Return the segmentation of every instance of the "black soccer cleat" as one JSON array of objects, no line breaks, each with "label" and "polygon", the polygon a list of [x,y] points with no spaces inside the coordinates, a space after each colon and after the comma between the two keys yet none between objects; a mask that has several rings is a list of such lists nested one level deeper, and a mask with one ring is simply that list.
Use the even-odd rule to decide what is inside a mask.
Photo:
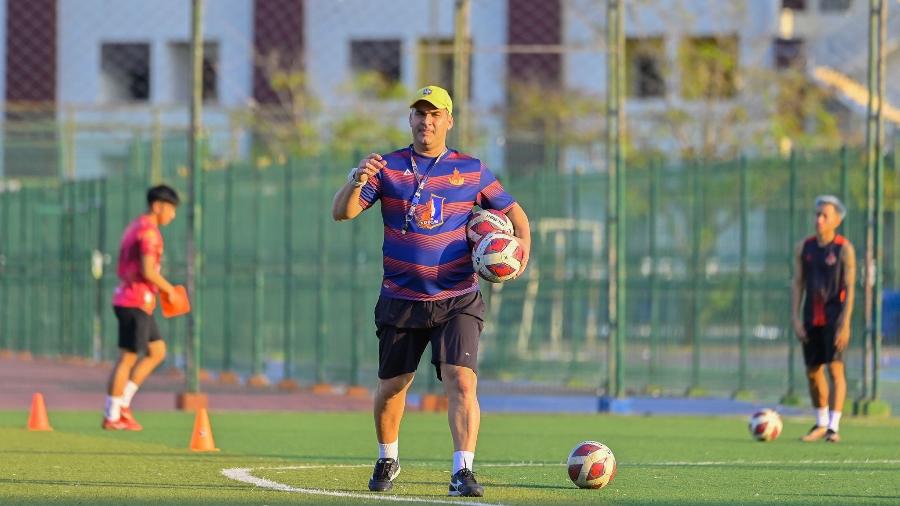
[{"label": "black soccer cleat", "polygon": [[825,438],[824,438],[826,442],[836,443],[840,442],[840,438],[839,433],[829,428],[826,433]]},{"label": "black soccer cleat", "polygon": [[484,488],[478,484],[472,471],[467,468],[462,468],[451,477],[448,496],[478,497],[482,497],[484,492]]},{"label": "black soccer cleat", "polygon": [[393,484],[393,480],[400,474],[400,466],[398,461],[392,458],[380,458],[376,461],[373,473],[368,485],[370,491],[381,492],[391,490]]}]

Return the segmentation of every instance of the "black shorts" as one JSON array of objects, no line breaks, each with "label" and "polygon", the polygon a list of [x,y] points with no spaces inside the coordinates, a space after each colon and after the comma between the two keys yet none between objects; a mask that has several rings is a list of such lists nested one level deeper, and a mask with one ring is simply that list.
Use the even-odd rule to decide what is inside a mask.
[{"label": "black shorts", "polygon": [[375,308],[375,320],[379,342],[379,378],[387,379],[416,371],[425,348],[430,342],[432,349],[431,363],[435,366],[438,379],[441,380],[440,367],[442,363],[470,368],[477,373],[477,358],[480,336],[483,326],[485,307],[480,292],[476,291],[465,295],[434,301],[413,301],[380,296]]},{"label": "black shorts", "polygon": [[811,367],[829,363],[834,361],[843,362],[842,352],[836,350],[834,342],[836,334],[836,327],[833,325],[827,325],[823,327],[815,327],[806,325],[807,341],[803,346],[803,353],[806,366]]},{"label": "black shorts", "polygon": [[162,339],[159,329],[153,316],[137,308],[115,306],[113,307],[118,323],[119,347],[136,353],[147,351],[149,342],[157,341]]}]

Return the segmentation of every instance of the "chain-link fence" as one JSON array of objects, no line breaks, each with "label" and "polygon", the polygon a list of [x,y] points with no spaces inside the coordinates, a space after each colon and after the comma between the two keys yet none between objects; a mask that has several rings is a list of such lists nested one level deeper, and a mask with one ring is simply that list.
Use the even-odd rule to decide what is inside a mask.
[{"label": "chain-link fence", "polygon": [[[842,229],[864,256],[864,207],[859,194],[861,155],[845,150],[839,153],[701,164],[633,166],[630,173],[627,253],[628,303],[624,363],[626,392],[727,395],[739,391],[770,399],[803,388],[802,360],[790,330],[791,246],[811,232],[813,197],[833,189],[849,202],[850,214]],[[199,285],[204,294],[201,364],[208,369],[279,379],[289,377],[305,383],[372,384],[377,363],[377,346],[371,314],[381,277],[381,227],[377,211],[348,223],[333,224],[326,209],[350,159],[323,157],[257,165],[238,164],[205,172],[203,270]],[[559,174],[552,168],[527,176],[502,178],[533,219],[533,257],[526,276],[503,285],[483,285],[489,310],[481,354],[481,374],[485,387],[531,391],[592,391],[605,388],[608,338],[606,211],[596,205],[606,186],[606,174]],[[143,209],[143,189],[150,184],[149,154],[135,143],[125,175],[100,179],[19,186],[8,182],[0,198],[2,257],[0,348],[38,355],[67,355],[110,360],[117,349],[109,296],[117,281],[112,268],[122,228]],[[166,229],[165,274],[175,280],[184,279],[186,223],[181,217]],[[861,391],[863,327],[860,295],[854,319],[853,344],[847,358],[851,394]],[[886,287],[900,286],[893,260],[899,252],[895,204],[888,207]],[[183,319],[172,319],[162,327],[173,348],[172,364],[183,365],[185,338]],[[887,308],[887,343],[897,345],[897,308]],[[163,174],[180,191],[186,187],[185,173]],[[887,381],[882,394],[896,403],[900,393]],[[888,177],[893,182],[897,166],[888,158]]]}]

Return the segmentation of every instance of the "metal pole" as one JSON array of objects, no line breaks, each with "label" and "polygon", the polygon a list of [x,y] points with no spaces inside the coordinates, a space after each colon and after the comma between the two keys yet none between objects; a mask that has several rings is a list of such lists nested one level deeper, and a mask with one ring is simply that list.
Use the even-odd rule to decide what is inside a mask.
[{"label": "metal pole", "polygon": [[655,388],[659,387],[657,380],[659,353],[659,320],[660,316],[659,291],[657,271],[658,254],[657,247],[657,231],[659,211],[659,193],[662,164],[651,162],[650,169],[650,185],[649,198],[650,202],[648,230],[649,234],[650,280],[650,348],[649,371],[649,383]]},{"label": "metal pole", "polygon": [[351,326],[350,359],[350,370],[349,385],[354,386],[360,385],[360,357],[359,342],[362,338],[359,318],[360,308],[360,292],[358,284],[360,269],[364,254],[359,245],[359,235],[362,231],[360,220],[356,219],[351,221],[351,241],[350,250],[353,256],[351,260],[350,301]]},{"label": "metal pole", "polygon": [[17,306],[19,310],[18,340],[17,352],[26,353],[28,325],[30,309],[31,305],[24,302],[26,300],[26,291],[30,285],[28,277],[29,275],[29,264],[28,260],[31,253],[28,248],[28,235],[29,207],[28,202],[31,191],[24,188],[20,191],[19,236],[19,256],[18,261],[20,274],[18,292],[19,296]]},{"label": "metal pole", "polygon": [[702,393],[700,383],[701,347],[702,322],[700,320],[700,282],[702,274],[700,263],[700,258],[702,223],[702,205],[701,169],[700,162],[694,160],[693,164],[692,191],[692,248],[692,268],[691,313],[690,336],[692,348],[691,370],[692,382],[689,392],[695,395]]},{"label": "metal pole", "polygon": [[203,262],[203,253],[198,246],[202,244],[202,227],[203,211],[200,199],[202,188],[201,140],[202,134],[202,85],[203,51],[203,0],[192,0],[191,24],[192,87],[190,113],[190,130],[188,138],[189,154],[189,174],[188,189],[190,205],[188,212],[187,257],[187,287],[193,310],[187,316],[187,333],[188,337],[187,356],[188,373],[186,379],[186,391],[199,394],[200,388],[199,376],[200,370],[200,344],[202,333],[202,297],[198,287],[202,278]]},{"label": "metal pole", "polygon": [[458,142],[460,149],[471,149],[469,136],[470,128],[469,122],[471,118],[468,93],[469,89],[470,43],[470,0],[456,0],[454,22],[453,94],[454,108],[458,113],[458,120],[456,126],[458,133]]},{"label": "metal pole", "polygon": [[262,230],[264,225],[262,210],[262,193],[263,189],[261,168],[253,168],[253,207],[254,229],[253,233],[254,245],[253,270],[254,274],[253,291],[253,303],[251,317],[251,331],[252,335],[251,348],[251,386],[264,386],[269,383],[264,371],[263,357],[264,337],[262,322],[265,316],[265,307],[264,303],[265,291],[265,275],[262,265]]},{"label": "metal pole", "polygon": [[[796,235],[796,200],[797,178],[796,156],[795,152],[791,149],[789,160],[789,186],[788,209],[789,220],[788,223],[788,231],[789,253],[787,258],[791,280],[793,280],[796,273],[796,262],[794,256],[793,242],[797,240]],[[796,374],[795,358],[796,350],[796,336],[794,336],[793,325],[789,325],[787,334],[788,338],[788,381],[787,392],[784,398],[794,399],[795,395],[794,389]],[[788,322],[792,321],[793,315],[793,309],[788,305]]]},{"label": "metal pole", "polygon": [[105,176],[97,181],[97,197],[95,204],[98,215],[98,220],[97,224],[98,230],[96,250],[95,293],[94,336],[94,359],[99,361],[103,359],[104,324],[103,311],[106,306],[103,300],[105,250],[106,246],[106,214],[107,180]]},{"label": "metal pole", "polygon": [[748,314],[747,273],[748,235],[749,193],[747,177],[747,164],[745,159],[742,155],[739,159],[739,188],[740,218],[739,287],[739,359],[738,390],[735,396],[740,397],[747,395],[747,370],[748,336],[747,322]]},{"label": "metal pole", "polygon": [[868,92],[866,138],[867,219],[866,228],[865,281],[865,320],[866,324],[865,337],[863,386],[862,395],[864,399],[872,398],[874,391],[873,378],[874,372],[871,368],[874,364],[873,349],[878,333],[876,326],[876,299],[880,299],[880,293],[876,293],[878,273],[876,261],[876,176],[878,161],[881,157],[881,125],[882,119],[879,81],[882,61],[881,16],[887,11],[883,0],[870,0],[868,55]]},{"label": "metal pole", "polygon": [[295,158],[293,156],[284,167],[284,185],[285,199],[283,211],[284,221],[284,276],[283,323],[283,341],[284,351],[283,374],[284,380],[292,379],[293,372],[293,344],[292,340],[293,334],[292,324],[293,288],[293,204],[292,180]]},{"label": "metal pole", "polygon": [[879,0],[878,5],[878,32],[877,73],[876,77],[877,85],[877,106],[875,128],[875,202],[874,217],[875,221],[874,268],[875,275],[874,284],[874,312],[873,317],[874,323],[872,369],[872,384],[871,399],[879,400],[880,388],[879,374],[880,368],[880,359],[883,337],[882,321],[883,313],[883,266],[884,250],[883,246],[884,226],[884,133],[883,105],[885,97],[885,52],[887,9],[887,0]]},{"label": "metal pole", "polygon": [[607,46],[608,85],[607,96],[607,164],[609,177],[608,182],[608,244],[609,308],[610,330],[608,350],[608,396],[621,397],[624,390],[624,373],[623,352],[626,309],[625,305],[624,232],[624,195],[625,181],[623,151],[624,105],[622,96],[624,77],[622,69],[624,61],[624,36],[622,28],[622,0],[607,0],[608,37]]},{"label": "metal pole", "polygon": [[2,332],[2,339],[0,339],[0,350],[6,352],[12,350],[12,344],[10,328],[9,301],[11,265],[10,238],[10,227],[11,223],[10,214],[10,202],[12,195],[8,181],[3,181],[3,190],[0,194],[2,201],[3,218],[2,237],[0,244],[2,251],[0,255],[0,269],[2,273],[0,277],[2,292],[0,292],[0,328]]},{"label": "metal pole", "polygon": [[[315,337],[315,380],[317,384],[323,384],[325,380],[324,347],[329,329],[328,320],[328,306],[329,302],[328,291],[328,251],[327,224],[325,220],[325,213],[321,213],[317,226],[318,257],[316,330]],[[319,208],[324,209],[328,197],[325,193],[327,189],[324,167],[320,163],[316,189],[319,201]]]},{"label": "metal pole", "polygon": [[223,359],[222,370],[229,373],[233,373],[233,359],[232,355],[233,339],[232,319],[231,315],[232,309],[232,286],[233,270],[232,253],[233,205],[234,199],[233,190],[235,166],[231,164],[226,168],[225,181],[224,212],[225,216],[224,239],[224,273],[223,314],[224,324],[223,335],[224,339],[223,348]]}]

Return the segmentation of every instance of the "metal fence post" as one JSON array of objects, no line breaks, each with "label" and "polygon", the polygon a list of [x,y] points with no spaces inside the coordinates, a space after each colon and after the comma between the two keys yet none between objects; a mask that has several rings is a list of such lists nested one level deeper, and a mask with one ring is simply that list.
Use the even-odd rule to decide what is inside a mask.
[{"label": "metal fence post", "polygon": [[205,405],[207,400],[200,392],[201,348],[201,338],[203,334],[203,277],[205,254],[203,250],[203,175],[204,169],[202,161],[202,90],[203,44],[203,0],[193,0],[191,6],[191,57],[192,69],[191,76],[190,131],[188,135],[189,176],[188,187],[190,205],[188,211],[187,258],[187,291],[192,300],[192,311],[187,316],[187,370],[185,391],[179,395],[180,406],[185,407],[190,403]]},{"label": "metal fence post", "polygon": [[2,339],[0,339],[0,350],[5,353],[11,351],[12,347],[10,328],[10,285],[11,263],[10,232],[11,219],[10,212],[11,189],[8,181],[0,181],[3,186],[3,190],[0,194],[0,200],[2,204],[3,219],[0,221],[3,225],[0,231],[2,238],[0,242],[0,269],[3,275],[0,279],[0,332],[2,332]]},{"label": "metal fence post", "polygon": [[[324,348],[329,328],[328,321],[328,307],[329,301],[328,292],[330,288],[328,283],[329,273],[327,257],[328,251],[328,239],[326,219],[326,213],[321,213],[317,225],[318,260],[316,330],[315,337],[315,383],[320,384],[325,383],[325,352]],[[327,209],[327,201],[326,171],[324,164],[320,163],[316,180],[318,185],[316,189],[319,201],[318,209]]]},{"label": "metal fence post", "polygon": [[624,392],[624,337],[627,315],[625,304],[625,231],[624,200],[625,178],[623,149],[624,141],[624,71],[624,38],[622,17],[623,5],[621,0],[608,0],[607,5],[608,66],[607,107],[607,167],[610,179],[608,207],[609,253],[609,315],[610,319],[608,389],[607,394],[614,397],[621,397]]},{"label": "metal fence post", "polygon": [[691,286],[691,317],[689,328],[691,332],[692,357],[691,362],[691,385],[687,392],[687,396],[701,396],[706,394],[706,390],[701,387],[700,382],[701,354],[701,344],[702,324],[700,316],[700,290],[701,278],[704,274],[700,264],[701,236],[702,230],[701,173],[701,162],[694,160],[691,166],[692,197],[690,201],[692,206],[691,214],[692,222],[691,271],[692,275]]},{"label": "metal fence post", "polygon": [[253,301],[251,315],[251,377],[248,383],[252,386],[264,386],[270,384],[264,370],[263,356],[264,350],[264,329],[262,323],[265,319],[265,275],[262,263],[262,232],[264,225],[262,209],[262,193],[263,189],[261,168],[255,166],[252,170],[253,185],[252,183],[253,195],[252,213],[254,225],[253,232],[254,253],[253,258]]},{"label": "metal fence post", "polygon": [[659,190],[662,165],[651,159],[649,167],[650,171],[649,206],[648,234],[649,244],[648,254],[650,261],[649,273],[650,293],[650,341],[649,366],[649,384],[655,389],[659,389],[658,379],[659,341],[659,320],[660,316],[658,279],[657,272],[657,231],[659,208]]},{"label": "metal fence post", "polygon": [[293,155],[283,167],[284,173],[284,205],[283,209],[284,225],[284,255],[283,264],[284,276],[283,321],[282,329],[284,354],[282,388],[294,388],[298,386],[293,377],[293,366],[294,360],[292,319],[293,291],[293,201],[292,179],[295,161]]},{"label": "metal fence post", "polygon": [[[791,290],[793,290],[793,279],[796,274],[796,262],[794,256],[794,242],[797,241],[796,234],[796,205],[797,177],[796,154],[792,149],[788,161],[789,178],[788,193],[788,253],[787,257],[788,267],[791,279]],[[782,400],[782,404],[797,405],[801,402],[794,389],[796,377],[796,367],[795,362],[797,343],[793,328],[793,307],[788,306],[787,319],[790,323],[787,327],[788,353],[787,376],[787,390]]]},{"label": "metal fence post", "polygon": [[98,215],[97,225],[98,229],[94,262],[95,288],[94,333],[94,361],[103,359],[104,339],[104,324],[103,311],[106,306],[104,302],[105,254],[107,232],[106,225],[107,178],[97,179],[97,193],[95,204]]},{"label": "metal fence post", "polygon": [[223,317],[224,321],[223,338],[223,353],[222,372],[233,376],[233,362],[232,349],[233,345],[232,312],[232,278],[234,277],[232,251],[233,208],[234,196],[233,192],[234,174],[236,168],[234,164],[229,164],[226,169],[224,195],[224,231],[223,235],[224,257],[223,304]]},{"label": "metal fence post", "polygon": [[739,168],[739,195],[740,212],[739,221],[740,225],[739,288],[739,362],[738,387],[733,397],[737,399],[747,399],[752,397],[752,393],[747,390],[747,378],[748,332],[747,323],[749,310],[748,306],[747,267],[748,245],[749,189],[746,158],[742,154],[738,160]]}]

